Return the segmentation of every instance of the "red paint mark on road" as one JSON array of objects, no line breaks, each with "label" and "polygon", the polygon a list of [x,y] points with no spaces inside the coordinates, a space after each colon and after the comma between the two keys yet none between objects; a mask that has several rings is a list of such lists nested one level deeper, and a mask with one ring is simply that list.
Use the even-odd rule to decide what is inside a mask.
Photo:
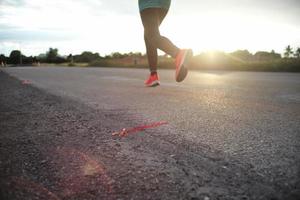
[{"label": "red paint mark on road", "polygon": [[143,131],[146,129],[154,128],[160,126],[168,124],[168,122],[164,122],[164,121],[162,122],[158,122],[147,125],[139,126],[131,128],[127,128],[129,129],[124,128],[120,131],[112,133],[112,136],[117,136],[124,137],[132,133]]},{"label": "red paint mark on road", "polygon": [[27,85],[31,84],[30,80],[23,80],[21,81],[22,85]]}]

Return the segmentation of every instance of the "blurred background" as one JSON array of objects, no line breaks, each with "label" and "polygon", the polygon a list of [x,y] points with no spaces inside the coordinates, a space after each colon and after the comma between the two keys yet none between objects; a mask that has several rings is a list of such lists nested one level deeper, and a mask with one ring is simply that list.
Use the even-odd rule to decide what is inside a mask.
[{"label": "blurred background", "polygon": [[[83,66],[145,67],[147,63],[144,55],[145,51],[143,36],[143,28],[140,19],[137,0],[130,1],[108,0],[54,0],[50,1],[42,0],[0,0],[0,64],[64,63],[70,66],[76,65]],[[244,70],[248,69],[255,70],[299,71],[300,39],[300,0],[288,0],[284,1],[276,0],[228,0],[224,1],[216,0],[187,0],[183,1],[173,0],[169,13],[161,27],[161,34],[169,37],[174,43],[183,48],[192,48],[196,55],[192,68],[199,69],[237,69]],[[172,61],[161,52],[160,65],[164,68],[172,68]]]}]

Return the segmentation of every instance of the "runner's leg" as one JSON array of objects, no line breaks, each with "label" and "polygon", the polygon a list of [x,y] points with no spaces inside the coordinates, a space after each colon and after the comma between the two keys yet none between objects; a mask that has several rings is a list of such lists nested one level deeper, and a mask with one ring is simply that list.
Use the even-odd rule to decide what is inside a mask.
[{"label": "runner's leg", "polygon": [[179,51],[179,48],[174,45],[169,39],[160,35],[159,27],[167,13],[167,10],[158,8],[150,8],[142,11],[141,14],[142,21],[144,28],[144,37],[145,41],[148,60],[150,68],[150,71],[156,71],[157,69],[157,49],[159,49],[170,55],[171,55],[174,59]]}]

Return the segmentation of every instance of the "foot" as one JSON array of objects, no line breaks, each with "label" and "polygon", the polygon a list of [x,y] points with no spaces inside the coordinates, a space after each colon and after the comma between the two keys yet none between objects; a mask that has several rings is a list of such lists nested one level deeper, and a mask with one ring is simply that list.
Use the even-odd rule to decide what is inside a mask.
[{"label": "foot", "polygon": [[158,74],[157,73],[152,75],[150,74],[149,78],[145,81],[145,86],[150,87],[154,87],[160,85],[159,78]]},{"label": "foot", "polygon": [[193,55],[193,51],[190,49],[182,49],[184,50],[180,50],[175,60],[176,70],[175,78],[177,82],[182,82],[186,77],[188,73],[188,69],[187,68],[191,59]]}]

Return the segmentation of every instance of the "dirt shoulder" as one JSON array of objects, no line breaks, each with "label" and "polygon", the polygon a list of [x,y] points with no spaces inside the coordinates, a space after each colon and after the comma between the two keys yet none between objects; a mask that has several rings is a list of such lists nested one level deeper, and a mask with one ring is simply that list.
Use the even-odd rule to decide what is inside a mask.
[{"label": "dirt shoulder", "polygon": [[281,184],[271,183],[268,178],[258,174],[250,164],[243,163],[221,152],[216,152],[206,146],[196,146],[182,139],[174,140],[169,133],[173,128],[169,125],[155,129],[151,129],[121,138],[112,136],[112,132],[145,123],[142,119],[127,114],[126,110],[96,110],[73,100],[52,95],[14,78],[0,71],[0,181],[1,193],[0,199],[295,199],[299,198],[299,188],[285,188]]}]

